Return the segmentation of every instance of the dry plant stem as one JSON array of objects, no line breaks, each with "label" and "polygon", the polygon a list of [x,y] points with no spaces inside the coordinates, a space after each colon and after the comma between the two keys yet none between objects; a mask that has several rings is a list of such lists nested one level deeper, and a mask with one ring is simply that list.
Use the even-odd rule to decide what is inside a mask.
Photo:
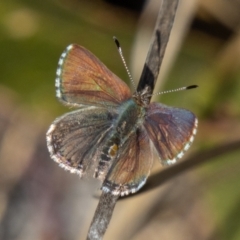
[{"label": "dry plant stem", "polygon": [[178,0],[163,0],[160,8],[154,32],[152,43],[147,56],[138,86],[137,90],[139,91],[143,90],[147,86],[149,86],[152,92],[153,92],[156,81],[157,80],[164,55],[167,44],[174,20],[178,3]]},{"label": "dry plant stem", "polygon": [[[160,8],[155,28],[152,42],[144,67],[137,89],[139,91],[143,90],[148,85],[153,93],[154,88],[159,72],[162,61],[171,30],[173,23],[178,3],[178,0],[163,0]],[[110,221],[118,196],[115,196],[110,193],[102,192],[102,193],[89,230],[87,240],[99,240],[103,239],[103,237]]]},{"label": "dry plant stem", "polygon": [[109,192],[107,192],[107,193],[103,191],[100,197],[100,199],[91,224],[88,234],[87,240],[99,240],[103,239],[103,237],[110,221],[114,208],[119,197],[120,196],[113,195]]},{"label": "dry plant stem", "polygon": [[163,184],[167,181],[192,168],[204,163],[209,163],[212,159],[212,161],[217,160],[216,157],[233,152],[239,150],[240,143],[240,139],[232,142],[220,145],[212,149],[203,151],[201,150],[188,158],[184,161],[180,162],[177,164],[163,170],[149,177],[145,188],[144,188],[139,192],[134,196],[158,187]]}]

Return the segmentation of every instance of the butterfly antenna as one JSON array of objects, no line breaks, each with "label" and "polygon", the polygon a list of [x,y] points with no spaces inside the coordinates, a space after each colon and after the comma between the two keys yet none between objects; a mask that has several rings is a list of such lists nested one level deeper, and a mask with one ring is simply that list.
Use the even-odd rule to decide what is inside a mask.
[{"label": "butterfly antenna", "polygon": [[115,36],[113,38],[115,42],[118,49],[118,51],[119,53],[125,68],[129,77],[130,81],[131,81],[133,86],[135,90],[137,89],[134,81],[133,80],[133,79],[130,72],[128,68],[125,60],[123,54],[122,49],[118,40]]},{"label": "butterfly antenna", "polygon": [[157,92],[159,93],[152,94],[152,96],[155,95],[160,95],[168,93],[177,92],[178,91],[187,90],[191,89],[196,88],[199,86],[197,85],[189,85],[191,86],[187,86],[171,90],[167,90],[162,92]]}]

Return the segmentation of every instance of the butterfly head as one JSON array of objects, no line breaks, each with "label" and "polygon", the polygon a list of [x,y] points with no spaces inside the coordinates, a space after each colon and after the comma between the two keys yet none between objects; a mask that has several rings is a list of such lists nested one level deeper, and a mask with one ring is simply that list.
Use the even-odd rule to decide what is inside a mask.
[{"label": "butterfly head", "polygon": [[147,85],[144,89],[140,91],[136,91],[133,95],[133,98],[136,103],[140,106],[143,107],[147,107],[149,105],[151,97],[151,88]]}]

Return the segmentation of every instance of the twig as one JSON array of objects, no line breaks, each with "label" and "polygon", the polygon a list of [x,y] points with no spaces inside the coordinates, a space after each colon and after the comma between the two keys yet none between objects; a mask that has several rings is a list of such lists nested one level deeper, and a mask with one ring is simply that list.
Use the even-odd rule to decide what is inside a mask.
[{"label": "twig", "polygon": [[100,197],[100,199],[91,224],[88,234],[87,240],[101,240],[103,237],[105,233],[112,216],[113,211],[119,196],[114,195],[109,192],[105,192],[103,191]]},{"label": "twig", "polygon": [[202,150],[198,152],[186,159],[186,160],[179,163],[150,176],[145,187],[134,196],[136,196],[140,194],[150,190],[158,187],[167,181],[190,169],[199,165],[207,162],[208,163],[212,160],[216,160],[215,158],[221,155],[227,154],[233,151],[239,150],[240,143],[240,139],[229,143],[220,145],[213,149],[202,151]]},{"label": "twig", "polygon": [[152,92],[153,92],[156,81],[157,80],[164,55],[167,44],[174,20],[178,3],[178,0],[163,0],[158,16],[154,32],[152,43],[146,59],[141,77],[138,86],[137,90],[139,91],[143,90],[147,86],[149,86]]}]

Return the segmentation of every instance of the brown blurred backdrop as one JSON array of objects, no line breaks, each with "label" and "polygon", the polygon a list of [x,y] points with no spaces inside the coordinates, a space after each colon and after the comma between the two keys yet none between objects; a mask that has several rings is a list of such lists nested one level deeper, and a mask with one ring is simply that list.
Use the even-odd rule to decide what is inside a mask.
[{"label": "brown blurred backdrop", "polygon": [[[117,36],[121,43],[126,60],[130,67],[135,81],[138,82],[145,59],[159,6],[161,1],[153,0],[149,1],[79,0],[61,1],[13,0],[0,2],[0,185],[0,240],[78,240],[85,239],[98,199],[96,193],[100,186],[98,182],[90,179],[83,180],[59,168],[50,158],[46,147],[45,134],[52,121],[58,116],[69,111],[56,100],[54,85],[55,73],[59,56],[69,43],[77,43],[87,48],[106,64],[113,72],[128,82],[128,78],[111,36]],[[240,0],[180,0],[179,8],[156,91],[165,90],[193,84],[199,85],[198,89],[164,95],[157,99],[165,104],[189,109],[199,117],[199,130],[195,141],[185,158],[206,151],[211,151],[225,145],[239,142],[239,148],[224,151],[220,156],[213,158],[169,180],[155,189],[119,201],[116,208],[105,239],[113,240],[137,239],[188,240],[240,240],[240,13]],[[162,171],[160,165],[157,161],[152,172]]]}]

